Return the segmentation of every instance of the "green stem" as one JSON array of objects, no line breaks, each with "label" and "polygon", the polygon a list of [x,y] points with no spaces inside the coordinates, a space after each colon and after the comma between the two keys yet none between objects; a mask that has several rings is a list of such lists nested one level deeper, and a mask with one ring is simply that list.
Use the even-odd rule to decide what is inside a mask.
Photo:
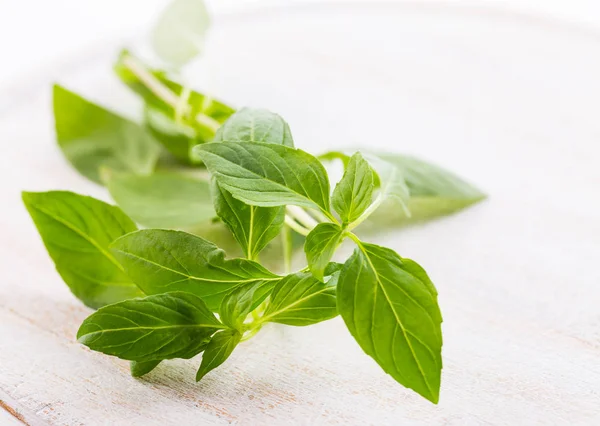
[{"label": "green stem", "polygon": [[248,329],[244,334],[241,340],[242,341],[246,341],[250,339],[256,335],[261,328],[262,327],[262,323],[258,320],[248,325],[252,325],[256,324],[256,326],[248,328]]},{"label": "green stem", "polygon": [[139,78],[142,83],[156,96],[170,106],[176,109],[180,98],[169,88],[144,67],[145,66],[131,56],[126,56],[123,60],[123,64],[135,75]]},{"label": "green stem", "polygon": [[184,86],[178,100],[177,104],[175,108],[175,120],[177,123],[181,123],[185,114],[186,108],[188,105],[189,99],[191,94],[191,90],[188,86]]},{"label": "green stem", "polygon": [[363,222],[381,205],[383,201],[383,197],[379,197],[363,212],[364,213],[345,228],[349,231],[351,231],[357,227]]},{"label": "green stem", "polygon": [[292,246],[291,235],[289,226],[284,224],[281,234],[282,240],[283,249],[284,265],[284,273],[287,275],[291,273],[292,261]]},{"label": "green stem", "polygon": [[222,125],[218,121],[211,117],[202,113],[196,114],[195,121],[198,123],[210,129],[213,133],[217,131],[221,126]]},{"label": "green stem", "polygon": [[[191,106],[186,102],[182,107],[180,103],[185,90],[191,90],[185,86],[182,92],[182,96],[178,96],[177,94],[164,84],[150,72],[141,63],[131,56],[126,56],[123,60],[123,64],[157,97],[170,106],[176,111],[176,116],[184,116],[191,112]],[[201,112],[194,118],[196,122],[206,127],[215,132],[221,125],[217,120]]]},{"label": "green stem", "polygon": [[304,236],[306,236],[310,233],[310,229],[305,228],[301,225],[299,224],[293,219],[290,216],[286,215],[284,220],[285,224],[295,231],[296,232]]},{"label": "green stem", "polygon": [[286,208],[286,212],[289,216],[297,221],[306,228],[311,230],[320,223],[311,216],[302,208],[297,206],[289,205]]}]

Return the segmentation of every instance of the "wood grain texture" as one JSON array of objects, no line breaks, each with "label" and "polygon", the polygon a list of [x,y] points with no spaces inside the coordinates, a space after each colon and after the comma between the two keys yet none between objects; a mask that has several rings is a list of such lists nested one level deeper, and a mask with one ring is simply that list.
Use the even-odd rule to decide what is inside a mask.
[{"label": "wood grain texture", "polygon": [[[1,279],[0,284],[0,400],[32,425],[208,425],[229,424],[310,425],[333,424],[414,425],[547,424],[591,425],[600,423],[600,270],[596,266],[600,253],[599,189],[600,81],[599,38],[468,9],[425,9],[377,4],[370,6],[297,8],[218,18],[205,65],[215,71],[209,85],[199,72],[199,85],[238,105],[265,106],[289,120],[297,145],[313,152],[350,145],[412,153],[440,163],[481,185],[491,199],[461,214],[421,226],[380,236],[377,241],[423,264],[438,287],[444,320],[444,366],[440,404],[436,407],[397,384],[360,350],[339,318],[304,329],[271,324],[250,341],[242,343],[226,363],[196,384],[193,377],[201,359],[166,361],[144,379],[130,378],[127,362],[92,352],[74,340],[79,323],[91,312],[71,295],[59,278],[20,200],[20,190],[69,189],[108,200],[107,191],[80,178],[65,161],[54,144],[48,93],[35,93],[0,120]],[[108,74],[114,49],[59,76],[68,86],[115,105],[137,106]],[[0,409],[0,424],[18,420]],[[239,74],[239,63],[256,63]]]}]

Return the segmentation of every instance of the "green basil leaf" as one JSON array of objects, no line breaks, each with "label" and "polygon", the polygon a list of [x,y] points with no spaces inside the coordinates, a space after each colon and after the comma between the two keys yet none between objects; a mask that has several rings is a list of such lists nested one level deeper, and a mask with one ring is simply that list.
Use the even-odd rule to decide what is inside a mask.
[{"label": "green basil leaf", "polygon": [[196,130],[188,124],[176,121],[173,117],[164,111],[157,108],[149,107],[145,107],[145,125],[154,138],[160,142],[169,152],[174,157],[185,164],[194,165],[200,162],[194,161],[191,156],[191,148],[200,143],[204,142],[199,136]]},{"label": "green basil leaf", "polygon": [[324,273],[325,276],[328,276],[333,275],[338,272],[343,268],[344,264],[339,263],[335,262],[330,262],[326,267]]},{"label": "green basil leaf", "polygon": [[137,283],[146,294],[158,294],[175,291],[185,291],[202,298],[211,310],[216,311],[226,294],[234,288],[244,283],[262,281],[275,281],[280,278],[257,263],[246,259],[234,259],[226,260],[224,252],[212,243],[201,238],[181,231],[163,230],[139,230],[120,238],[111,245],[113,252],[133,281]]},{"label": "green basil leaf", "polygon": [[57,139],[59,145],[68,161],[84,176],[96,182],[101,183],[100,169],[105,168],[115,171],[122,171],[140,174],[151,174],[160,154],[160,146],[145,129],[138,125],[86,100],[78,95],[58,85],[54,85],[53,92],[54,113]]},{"label": "green basil leaf", "polygon": [[410,212],[408,208],[410,193],[401,170],[392,163],[370,154],[365,154],[365,157],[372,166],[375,173],[375,183],[379,190],[377,196],[379,202],[383,202],[387,200],[394,200],[399,203],[406,216],[410,216]]},{"label": "green basil leaf", "polygon": [[338,313],[336,305],[335,286],[337,279],[333,279],[328,283],[323,283],[316,279],[309,273],[296,273],[284,277],[275,287],[271,295],[271,299],[262,318],[266,322],[273,322],[296,326],[302,326],[311,325],[335,317]]},{"label": "green basil leaf", "polygon": [[369,206],[372,201],[374,182],[373,170],[367,161],[357,151],[350,159],[345,169],[344,175],[335,188],[332,197],[332,205],[342,219],[343,223],[347,224],[359,218]]},{"label": "green basil leaf", "polygon": [[464,180],[447,170],[435,165],[413,157],[394,154],[378,154],[381,158],[397,167],[401,172],[409,189],[410,195],[408,206],[411,213],[410,218],[398,213],[398,202],[394,200],[388,200],[376,210],[366,223],[372,228],[377,229],[384,227],[397,226],[412,222],[422,221],[453,213],[485,199],[485,194]]},{"label": "green basil leaf", "polygon": [[441,352],[442,343],[441,328],[442,319],[436,298],[431,289],[432,284],[423,282],[422,269],[413,262],[406,262],[392,250],[371,244],[361,243],[346,263],[340,274],[337,287],[337,298],[338,308],[349,330],[364,351],[376,360],[382,369],[403,385],[415,391],[434,403],[438,401],[442,365]]},{"label": "green basil leaf", "polygon": [[324,273],[343,237],[343,233],[342,229],[339,225],[331,223],[319,223],[308,235],[305,242],[304,249],[308,263],[309,269],[318,280],[324,281]]},{"label": "green basil leaf", "polygon": [[209,221],[215,217],[215,211],[210,201],[211,196],[208,182],[179,173],[169,172],[157,172],[149,176],[142,176],[131,174],[111,174],[107,181],[107,186],[112,197],[123,210],[127,214],[139,224],[152,228],[193,228]]},{"label": "green basil leaf", "polygon": [[223,124],[216,133],[213,142],[257,142],[278,144],[287,146],[294,147],[294,143],[289,126],[279,115],[264,109],[243,108],[234,114]]},{"label": "green basil leaf", "polygon": [[137,229],[135,224],[118,208],[90,197],[64,191],[53,191],[40,193],[23,192],[22,198],[55,265],[58,272],[75,296],[92,309],[138,296],[144,295],[127,275],[120,264],[109,251],[108,246],[116,239]]},{"label": "green basil leaf", "polygon": [[225,296],[221,304],[219,311],[221,321],[225,324],[233,329],[241,330],[243,322],[248,314],[258,307],[271,292],[274,286],[274,282],[268,281],[259,281],[241,285],[237,287]]},{"label": "green basil leaf", "polygon": [[181,292],[174,292],[124,301],[103,307],[85,319],[77,333],[77,340],[91,349],[124,359],[141,362],[177,358],[189,358],[199,353],[204,346],[206,338],[224,327],[215,317],[200,298],[192,294]]},{"label": "green basil leaf", "polygon": [[[373,212],[360,228],[360,233],[369,230],[373,231],[396,226],[403,226],[412,223],[425,221],[453,213],[470,206],[486,198],[485,194],[475,187],[451,172],[436,165],[414,157],[399,154],[383,153],[369,153],[369,155],[378,157],[388,163],[396,166],[405,182],[409,192],[409,197],[407,207],[410,212],[410,216],[400,212],[404,209],[404,202],[393,198],[389,198]],[[319,156],[323,161],[342,160],[346,166],[350,157],[343,152],[333,151]]]},{"label": "green basil leaf", "polygon": [[329,215],[329,183],[326,172],[319,160],[304,151],[281,145],[260,143],[241,143],[221,142],[195,146],[193,152],[199,156],[216,179],[221,187],[232,194],[236,198],[248,204],[269,207],[291,204],[319,210]]},{"label": "green basil leaf", "polygon": [[242,248],[246,257],[250,259],[256,259],[258,255],[267,245],[272,240],[279,234],[283,225],[285,214],[285,207],[261,207],[248,205],[239,200],[235,199],[230,193],[220,188],[219,183],[213,182],[212,189],[212,195],[215,211],[231,232]]},{"label": "green basil leaf", "polygon": [[242,335],[237,330],[225,330],[215,334],[210,341],[202,357],[202,361],[196,376],[196,381],[200,381],[206,374],[219,366],[226,361],[241,340]]},{"label": "green basil leaf", "polygon": [[166,62],[176,67],[181,67],[202,52],[205,38],[211,22],[209,13],[203,0],[172,0],[157,22],[151,37],[152,46],[159,57]]},{"label": "green basil leaf", "polygon": [[[163,112],[162,123],[150,119],[148,124],[156,130],[163,129],[154,133],[159,136],[164,132],[164,137],[179,133],[181,137],[191,136],[190,127],[195,131],[194,139],[201,142],[212,140],[218,127],[228,119],[236,110],[212,97],[190,89],[168,78],[164,71],[150,69],[125,49],[120,55],[115,66],[115,72],[124,83],[143,98],[149,108]],[[182,127],[175,123],[176,107],[180,102],[182,97],[186,97],[187,101],[182,109]],[[172,141],[158,137],[165,146],[170,146]],[[161,91],[162,96],[157,96],[157,89]],[[163,92],[167,93],[168,103]],[[166,130],[171,126],[170,133]],[[172,122],[166,124],[167,120]],[[185,132],[183,126],[187,127]]]},{"label": "green basil leaf", "polygon": [[161,360],[156,360],[152,361],[147,361],[143,362],[131,361],[130,364],[130,372],[133,377],[141,377],[149,373],[153,370],[160,364]]}]

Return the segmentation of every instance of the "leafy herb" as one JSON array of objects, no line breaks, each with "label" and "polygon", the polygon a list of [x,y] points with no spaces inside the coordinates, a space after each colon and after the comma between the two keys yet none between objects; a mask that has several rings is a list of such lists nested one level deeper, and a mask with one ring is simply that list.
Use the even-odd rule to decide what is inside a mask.
[{"label": "leafy herb", "polygon": [[242,336],[237,330],[224,330],[213,335],[203,355],[201,364],[196,375],[196,381],[200,381],[206,374],[220,365],[227,360],[227,359],[241,340]]},{"label": "leafy herb", "polygon": [[191,148],[196,145],[203,142],[196,129],[181,120],[175,120],[174,117],[162,110],[147,105],[144,113],[145,123],[148,130],[164,147],[176,159],[182,163],[188,165],[195,165],[199,161],[194,161],[191,156]]},{"label": "leafy herb", "polygon": [[213,142],[260,142],[278,144],[293,147],[294,145],[293,140],[289,126],[280,116],[267,110],[261,109],[242,108],[228,119],[224,125],[219,128],[215,135]]},{"label": "leafy herb", "polygon": [[225,259],[225,253],[212,243],[194,235],[179,231],[153,229],[137,231],[117,239],[111,246],[113,252],[133,281],[147,294],[159,294],[175,291],[186,291],[202,298],[209,308],[216,311],[227,292],[244,283],[271,281],[279,280],[278,276],[270,272],[259,264],[250,260],[242,259]]},{"label": "leafy herb", "polygon": [[258,255],[267,245],[272,240],[280,233],[284,220],[284,207],[261,207],[248,205],[239,200],[235,199],[230,193],[222,189],[215,181],[213,184],[213,200],[215,209],[218,215],[228,228],[243,250],[248,259],[257,259]]},{"label": "leafy herb", "polygon": [[320,223],[307,235],[304,247],[309,268],[315,277],[323,282],[325,270],[339,245],[344,237],[343,230],[338,224],[330,223]]},{"label": "leafy herb", "polygon": [[64,154],[71,164],[83,175],[97,183],[101,183],[101,169],[105,168],[114,171],[122,171],[145,175],[151,174],[160,154],[160,147],[147,131],[138,125],[86,100],[61,86],[55,85],[53,92],[54,112],[57,140]]},{"label": "leafy herb", "polygon": [[[313,325],[340,315],[357,344],[397,381],[437,404],[441,381],[442,318],[434,284],[420,265],[384,247],[366,242],[357,237],[370,229],[387,229],[457,211],[484,198],[480,191],[448,171],[414,158],[393,154],[329,152],[318,158],[295,147],[289,125],[278,115],[263,109],[242,108],[238,111],[171,78],[172,74],[149,67],[127,51],[122,52],[114,69],[121,80],[144,100],[144,125],[133,123],[59,86],[54,86],[54,110],[58,143],[67,158],[82,175],[104,185],[122,209],[92,198],[68,192],[23,193],[23,200],[60,275],[78,298],[91,308],[100,308],[82,323],[76,338],[91,349],[131,361],[131,375],[141,377],[167,359],[203,356],[195,379],[199,380],[227,360],[235,348],[271,323],[299,326]],[[177,68],[201,51],[209,20],[202,0],[173,0],[153,32],[153,46],[164,61]],[[345,173],[331,194],[328,174],[321,161],[342,160]],[[345,238],[355,242],[356,250],[344,263],[331,262]],[[308,265],[298,271],[292,268],[293,251],[303,245]],[[175,228],[138,230],[135,222],[153,228]]]},{"label": "leafy herb", "polygon": [[165,10],[156,24],[152,37],[152,44],[157,54],[166,62],[178,67],[183,65],[202,52],[205,37],[210,24],[210,17],[203,0],[173,0]]},{"label": "leafy herb", "polygon": [[[209,95],[203,94],[170,79],[164,71],[152,70],[129,52],[124,50],[120,55],[115,66],[115,71],[120,79],[129,87],[143,98],[147,109],[146,116],[149,126],[166,148],[179,158],[181,154],[181,146],[186,135],[193,141],[200,143],[210,141],[215,137],[215,133],[219,128],[236,110]],[[183,139],[176,142],[173,138],[178,135]],[[193,159],[185,159],[186,163]],[[193,136],[190,129],[193,129]],[[157,114],[162,113],[162,117]]]},{"label": "leafy herb", "polygon": [[268,297],[276,283],[272,281],[255,281],[238,286],[225,297],[222,302],[219,311],[222,322],[232,328],[242,332],[244,331],[243,323],[247,316],[253,311]]},{"label": "leafy herb", "polygon": [[60,275],[76,297],[92,308],[98,308],[106,305],[145,294],[137,288],[125,273],[123,267],[112,254],[108,247],[116,239],[137,229],[135,224],[118,208],[92,198],[65,191],[53,191],[42,193],[23,192],[22,198]]},{"label": "leafy herb", "polygon": [[346,166],[344,175],[334,190],[332,198],[332,203],[334,208],[338,213],[345,224],[351,223],[360,217],[371,204],[374,187],[374,178],[373,171],[368,162],[364,160],[360,153],[356,153],[351,157]]},{"label": "leafy herb", "polygon": [[262,320],[296,326],[306,326],[330,319],[337,315],[335,292],[335,285],[325,284],[316,279],[310,273],[295,273],[287,276],[276,285],[271,295],[271,300],[266,309]]},{"label": "leafy herb", "polygon": [[[435,287],[421,266],[396,254],[393,250],[362,241],[353,231],[369,221],[376,211],[390,201],[401,204],[408,216],[412,197],[477,196],[478,192],[442,170],[430,166],[435,178],[424,172],[428,165],[403,158],[355,154],[350,157],[334,152],[328,158],[343,158],[346,172],[331,194],[326,170],[316,157],[293,147],[291,132],[281,117],[261,110],[241,109],[217,133],[214,142],[196,146],[192,152],[202,160],[212,176],[214,210],[244,252],[245,258],[226,259],[224,251],[208,240],[182,231],[157,229],[135,231],[135,225],[120,210],[99,201],[69,193],[24,194],[25,201],[54,261],[63,268],[64,252],[71,256],[74,246],[93,258],[93,264],[76,259],[65,264],[72,268],[94,267],[88,276],[119,276],[104,286],[118,282],[135,296],[147,293],[146,297],[122,301],[127,295],[110,293],[113,300],[90,299],[88,294],[98,287],[98,282],[73,282],[69,274],[62,275],[78,297],[94,308],[112,301],[85,320],[77,337],[92,349],[133,361],[131,372],[137,377],[151,371],[162,359],[189,358],[205,351],[197,375],[197,381],[224,362],[242,340],[248,340],[270,322],[305,327],[340,315],[360,347],[397,381],[435,403],[439,400],[442,359],[441,315]],[[164,173],[143,177],[129,174],[109,173],[108,186],[115,198],[141,223],[153,222],[180,227],[211,217],[213,209],[192,206],[208,196],[204,182]],[[287,274],[281,277],[256,261],[262,250],[280,240],[286,255]],[[290,229],[303,238],[308,267],[295,273],[290,271],[293,240]],[[358,247],[343,265],[331,262],[344,238],[351,238]],[[189,211],[180,208],[188,199],[192,203]],[[211,312],[219,312],[220,322]],[[166,221],[171,211],[173,222]]]},{"label": "leafy herb", "polygon": [[390,249],[357,241],[358,247],[345,264],[340,275],[337,288],[338,308],[349,330],[365,352],[376,360],[384,370],[402,384],[412,389],[433,402],[438,402],[442,363],[441,358],[441,315],[437,303],[435,290],[429,280],[426,284],[404,267],[403,260]]},{"label": "leafy herb", "polygon": [[134,377],[139,377],[143,376],[147,374],[153,370],[160,364],[161,360],[156,360],[154,361],[147,361],[143,362],[131,361],[130,366],[131,375]]},{"label": "leafy herb", "polygon": [[202,299],[192,294],[183,292],[171,292],[138,299],[127,300],[103,307],[86,319],[78,330],[77,337],[79,341],[92,349],[127,360],[145,362],[176,358],[190,358],[201,352],[205,346],[205,339],[217,331],[225,328],[206,306]]},{"label": "leafy herb", "polygon": [[[397,169],[397,175],[405,182],[401,184],[400,197],[394,197],[383,199],[377,209],[372,212],[361,228],[363,232],[367,230],[375,231],[429,220],[456,212],[485,199],[485,194],[453,173],[438,166],[410,156],[386,153],[378,153],[368,152],[368,156],[370,160],[386,166],[389,175],[391,166]],[[318,156],[322,160],[329,162],[335,160],[341,160],[347,166],[351,156],[335,150]],[[407,189],[401,188],[405,185]]]},{"label": "leafy herb", "polygon": [[304,151],[281,145],[251,142],[245,143],[222,142],[199,145],[194,148],[194,152],[199,155],[221,187],[230,192],[234,196],[247,204],[268,207],[290,204],[320,210],[325,214],[331,216],[329,209],[329,184],[326,172],[319,160]]},{"label": "leafy herb", "polygon": [[210,188],[208,182],[182,173],[161,171],[148,176],[119,173],[110,174],[107,179],[107,187],[112,197],[125,213],[141,225],[157,228],[174,228],[193,229],[201,226],[215,217],[216,213],[211,203],[207,202],[210,198]]}]

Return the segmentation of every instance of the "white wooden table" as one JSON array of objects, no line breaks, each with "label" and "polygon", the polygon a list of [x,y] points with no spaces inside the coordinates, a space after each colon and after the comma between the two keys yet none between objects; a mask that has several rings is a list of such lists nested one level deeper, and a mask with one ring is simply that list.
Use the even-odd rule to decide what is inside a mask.
[{"label": "white wooden table", "polygon": [[[600,204],[600,55],[600,33],[533,17],[460,6],[392,5],[375,2],[368,4],[301,6],[219,16],[203,68],[190,71],[191,78],[233,104],[263,106],[281,113],[290,123],[298,146],[313,151],[355,144],[417,154],[451,168],[481,186],[491,198],[462,214],[383,236],[377,241],[424,265],[438,286],[444,319],[444,369],[440,405],[434,406],[397,384],[360,351],[339,318],[307,329],[270,325],[255,338],[241,345],[229,361],[198,384],[193,381],[199,359],[166,362],[144,379],[131,379],[126,362],[89,351],[74,339],[79,323],[91,312],[70,294],[56,273],[20,201],[19,190],[69,189],[107,199],[103,189],[83,180],[64,161],[54,143],[47,82],[39,80],[15,89],[20,96],[0,118],[0,263],[0,379],[0,424],[107,425],[193,425],[446,424],[453,425],[600,424]],[[107,103],[134,105],[108,75],[113,48],[105,47],[44,73]]]}]

